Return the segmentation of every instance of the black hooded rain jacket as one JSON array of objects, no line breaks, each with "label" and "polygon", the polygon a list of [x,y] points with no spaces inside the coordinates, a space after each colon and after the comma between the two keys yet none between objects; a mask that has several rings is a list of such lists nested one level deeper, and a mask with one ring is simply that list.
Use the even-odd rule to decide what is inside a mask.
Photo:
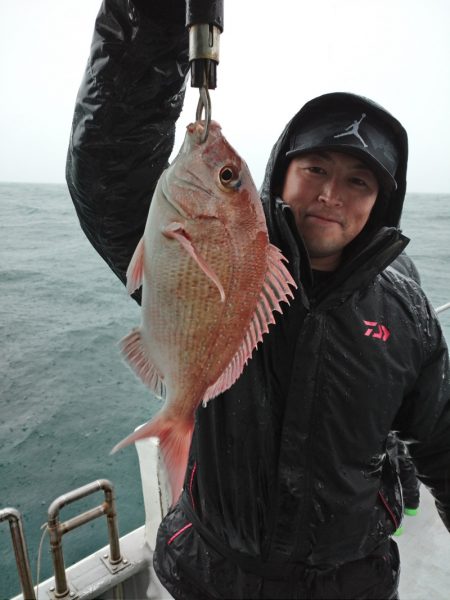
[{"label": "black hooded rain jacket", "polygon": [[[160,579],[176,598],[382,598],[395,596],[397,564],[389,539],[401,522],[402,500],[397,477],[385,450],[389,430],[397,430],[407,444],[421,481],[431,490],[444,523],[450,528],[450,392],[447,350],[437,318],[418,284],[391,265],[408,242],[397,228],[406,182],[405,173],[400,174],[400,189],[381,227],[364,238],[330,280],[314,286],[307,256],[290,211],[273,193],[289,132],[289,124],[272,153],[262,194],[271,240],[283,250],[299,287],[291,307],[286,307],[232,389],[198,409],[183,496],[160,525],[154,564]],[[153,190],[172,150],[175,124],[182,107],[188,62],[188,43],[180,1],[165,2],[165,14],[156,13],[157,2],[105,0],[98,16],[88,65],[77,99],[67,164],[67,182],[84,232],[99,253],[124,283],[127,266],[143,231]]]}]

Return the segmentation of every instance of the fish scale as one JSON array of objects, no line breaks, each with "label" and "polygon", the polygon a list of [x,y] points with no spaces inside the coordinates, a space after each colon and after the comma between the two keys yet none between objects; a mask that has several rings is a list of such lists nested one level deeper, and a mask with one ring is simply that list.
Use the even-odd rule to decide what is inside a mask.
[{"label": "fish scale", "polygon": [[188,126],[184,143],[173,163],[162,174],[153,196],[145,230],[131,261],[127,273],[127,289],[131,294],[142,285],[142,302],[141,325],[122,340],[121,347],[126,360],[134,371],[153,392],[165,399],[164,405],[155,417],[118,444],[113,451],[144,437],[159,437],[161,450],[169,475],[174,503],[181,492],[193,428],[195,410],[229,388],[239,377],[257,345],[274,322],[273,311],[281,311],[280,302],[288,302],[295,284],[284,264],[282,253],[269,242],[264,214],[258,193],[245,163],[225,139],[218,124],[212,121],[206,142],[201,142],[203,126],[198,122]]},{"label": "fish scale", "polygon": [[[211,346],[214,342],[214,336],[221,336],[220,325],[223,328],[227,321],[225,313],[230,311],[230,302],[225,305],[219,303],[219,293],[215,287],[198,268],[191,258],[185,254],[181,248],[177,248],[180,255],[175,263],[179,269],[165,274],[165,268],[160,268],[158,276],[154,277],[149,292],[148,304],[157,307],[160,313],[147,321],[147,327],[151,324],[164,332],[168,342],[161,347],[170,354],[158,361],[169,365],[167,370],[184,369],[182,372],[172,373],[171,379],[186,382],[188,373],[184,371],[189,370],[189,378],[198,386],[202,384],[199,375],[192,369],[203,370],[208,358]],[[223,268],[220,272],[220,277],[224,287],[228,287],[231,276],[230,261],[222,261]],[[162,305],[159,300],[162,293],[171,305],[171,299],[177,296],[172,306]],[[214,266],[218,260],[209,253],[204,252],[205,259]],[[190,362],[178,360],[176,356],[190,352]],[[204,249],[201,243],[197,247],[201,253]],[[157,248],[150,248],[149,253],[155,252]],[[152,338],[152,329],[147,335]],[[214,323],[214,331],[210,330]],[[218,321],[221,315],[222,321]]]}]

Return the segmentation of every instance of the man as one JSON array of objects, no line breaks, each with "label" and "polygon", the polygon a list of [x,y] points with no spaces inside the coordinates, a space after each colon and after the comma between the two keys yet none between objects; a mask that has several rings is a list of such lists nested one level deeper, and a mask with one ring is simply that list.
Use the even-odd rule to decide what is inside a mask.
[{"label": "man", "polygon": [[[377,104],[353,94],[335,93],[311,100],[289,123],[272,151],[261,193],[271,240],[283,250],[299,288],[291,305],[285,309],[233,388],[198,410],[182,498],[161,523],[154,560],[159,578],[175,598],[200,600],[206,598],[396,598],[400,560],[391,536],[399,527],[402,511],[401,493],[396,473],[385,448],[390,429],[406,439],[420,478],[434,494],[441,517],[450,528],[450,391],[447,349],[436,318],[419,286],[408,275],[411,266],[404,254],[396,269],[391,267],[408,242],[397,228],[406,189],[407,137],[401,124]],[[188,64],[183,2],[105,1],[97,20],[88,68],[77,101],[67,166],[68,185],[83,228],[93,245],[122,280],[144,227],[152,192],[172,150],[174,126],[180,112]]]}]

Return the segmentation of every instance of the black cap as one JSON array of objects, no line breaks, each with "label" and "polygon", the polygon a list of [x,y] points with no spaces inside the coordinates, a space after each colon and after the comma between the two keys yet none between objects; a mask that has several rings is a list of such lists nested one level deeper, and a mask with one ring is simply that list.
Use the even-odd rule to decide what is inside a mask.
[{"label": "black cap", "polygon": [[345,153],[358,157],[372,169],[379,182],[381,188],[388,192],[398,189],[395,177],[399,159],[396,147],[395,134],[385,121],[379,118],[378,114],[367,107],[350,106],[331,112],[327,111],[313,112],[300,121],[291,133],[289,140],[289,149],[286,154],[287,159],[306,153],[317,151],[336,151]]}]

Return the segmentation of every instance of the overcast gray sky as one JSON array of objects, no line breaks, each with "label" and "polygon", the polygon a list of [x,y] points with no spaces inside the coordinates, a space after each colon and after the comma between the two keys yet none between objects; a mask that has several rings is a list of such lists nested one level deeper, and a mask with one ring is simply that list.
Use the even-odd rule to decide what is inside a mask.
[{"label": "overcast gray sky", "polygon": [[[409,192],[450,192],[449,142],[450,138],[450,2],[445,0],[312,0],[225,0],[225,30],[221,37],[221,61],[218,72],[218,88],[212,94],[213,118],[221,123],[224,134],[247,162],[259,186],[271,147],[285,124],[304,102],[318,94],[334,91],[351,91],[371,97],[393,113],[407,128],[410,138]],[[99,0],[0,0],[0,181],[63,182],[65,158],[75,98],[87,59],[94,22],[100,4]],[[178,124],[176,150],[181,143],[185,127],[194,118],[198,92],[189,88],[184,110]]]}]

